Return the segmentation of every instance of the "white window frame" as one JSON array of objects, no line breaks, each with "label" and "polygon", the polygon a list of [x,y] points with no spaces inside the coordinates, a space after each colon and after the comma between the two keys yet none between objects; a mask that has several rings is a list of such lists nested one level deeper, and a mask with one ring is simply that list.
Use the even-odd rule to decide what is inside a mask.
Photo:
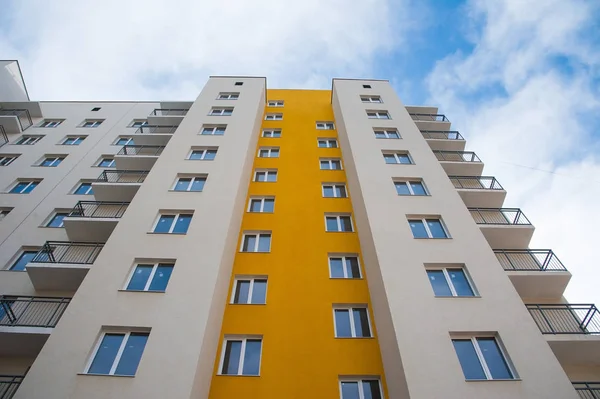
[{"label": "white window frame", "polygon": [[20,155],[4,154],[0,154],[0,167],[8,166],[16,160],[19,156]]},{"label": "white window frame", "polygon": [[[267,303],[268,280],[268,276],[244,276],[240,275],[235,277],[230,300],[230,304],[238,305],[263,305]],[[255,280],[267,280],[265,291],[265,299],[264,303],[255,303],[251,302]],[[244,303],[240,302],[238,303],[234,302],[237,291],[238,281],[250,281],[250,286],[249,286],[247,302]]]},{"label": "white window frame", "polygon": [[[240,247],[239,251],[242,253],[271,253],[272,240],[273,236],[271,231],[263,231],[261,232],[245,232],[243,233]],[[270,235],[269,246],[269,251],[258,251],[260,236],[263,235]],[[253,236],[257,239],[253,251],[243,251],[244,244],[247,236]]]},{"label": "white window frame", "polygon": [[[258,169],[254,171],[253,182],[266,183],[273,183],[277,182],[278,175],[278,171],[275,169]],[[275,180],[273,181],[268,181],[268,179],[264,180],[266,181],[261,181],[257,180],[257,177],[258,173],[265,173],[265,178],[267,178],[269,174],[275,174]]]},{"label": "white window frame", "polygon": [[[259,147],[257,157],[262,158],[279,158],[280,151],[280,147]],[[276,157],[272,156],[271,157],[273,149],[277,151],[277,155]],[[261,152],[263,151],[267,151],[267,155],[269,156],[261,156]]]},{"label": "white window frame", "polygon": [[361,95],[360,98],[362,103],[383,103],[383,102],[380,96],[376,95]]},{"label": "white window frame", "polygon": [[317,121],[316,124],[316,129],[319,130],[335,130],[335,126],[334,122],[330,121]]},{"label": "white window frame", "polygon": [[379,384],[379,391],[382,399],[385,399],[380,376],[367,377],[367,376],[362,378],[342,377],[339,378],[339,385],[340,399],[344,399],[342,395],[342,383],[345,382],[353,383],[357,383],[359,390],[359,399],[364,399],[365,397],[363,386],[362,382],[372,380],[377,380]]},{"label": "white window frame", "polygon": [[[231,376],[246,376],[243,373],[243,368],[245,360],[245,352],[247,340],[261,340],[261,352],[259,357],[258,366],[258,374],[254,375],[253,373],[251,376],[260,376],[261,366],[262,362],[263,342],[264,340],[262,336],[256,336],[246,335],[240,336],[230,335],[226,335],[223,340],[222,347],[221,355],[219,363],[218,375]],[[226,351],[227,343],[230,341],[242,341],[240,349],[240,358],[238,366],[238,370],[236,374],[224,374],[222,370]]]},{"label": "white window frame", "polygon": [[[472,279],[465,266],[458,264],[459,265],[439,266],[426,266],[426,273],[429,271],[442,271],[447,284],[450,290],[453,297],[458,297],[462,298],[469,297],[478,297],[479,295],[477,290]],[[449,274],[448,269],[461,269],[473,293],[473,296],[463,295],[458,295]]]},{"label": "white window frame", "polygon": [[[423,181],[419,179],[393,179],[394,189],[395,189],[398,196],[416,196],[421,197],[428,196],[430,195],[428,190]],[[401,194],[397,193],[396,184],[399,184],[397,183],[402,183],[406,185],[410,194],[406,195]],[[422,194],[415,194],[411,185],[411,183],[416,183],[420,184],[423,188],[425,194],[421,195]]]},{"label": "white window frame", "polygon": [[55,128],[59,126],[64,120],[65,119],[44,119],[40,125],[37,127],[44,128]]},{"label": "white window frame", "polygon": [[[334,334],[335,338],[374,338],[374,332],[372,326],[370,313],[367,305],[345,305],[337,304],[333,306],[332,314],[334,325]],[[335,314],[335,310],[346,310],[349,312],[349,316],[351,333],[351,337],[338,337],[337,332],[337,326]],[[353,309],[366,309],[367,320],[369,327],[370,336],[356,336],[356,330],[355,321],[353,315]]]},{"label": "white window frame", "polygon": [[268,100],[268,102],[267,106],[270,107],[283,107],[284,105],[284,100]]},{"label": "white window frame", "polygon": [[[224,135],[227,127],[227,125],[203,125],[199,133],[198,132],[199,135],[212,136],[220,136]],[[218,128],[219,130],[221,127],[224,131],[224,132],[223,134],[215,134]],[[212,133],[203,133],[204,131],[210,129]]]},{"label": "white window frame", "polygon": [[[319,166],[320,170],[327,170],[336,171],[340,171],[344,169],[343,166],[341,159],[342,158],[320,158],[319,161]],[[339,162],[340,166],[340,169],[336,169],[331,167],[333,161],[335,161]],[[328,162],[330,167],[327,169],[323,169],[321,163],[322,162]]]},{"label": "white window frame", "polygon": [[[393,155],[396,161],[396,163],[395,164],[400,165],[414,165],[414,161],[411,155],[407,152],[402,152],[384,151],[382,153],[384,157],[384,161],[387,165],[388,164],[385,160],[385,156],[388,155]],[[403,156],[407,156],[410,162],[408,164],[400,162],[400,158],[401,154]],[[393,165],[393,164],[389,164],[389,165]]]},{"label": "white window frame", "polygon": [[[518,379],[518,375],[502,343],[497,334],[485,334],[469,335],[451,334],[451,340],[471,340],[478,359],[486,377],[486,380],[493,381],[509,381]],[[493,338],[497,345],[505,363],[513,378],[507,379],[494,379],[491,374],[489,368],[477,341],[478,338]],[[478,379],[469,380],[465,381],[483,381]],[[458,361],[460,365],[460,359],[456,353]]]},{"label": "white window frame", "polygon": [[143,127],[148,125],[148,123],[147,119],[134,119],[130,124],[128,127],[133,128],[138,128]]},{"label": "white window frame", "polygon": [[[81,124],[81,125],[77,127],[84,128],[96,128],[101,125],[104,121],[103,119],[85,119]],[[91,125],[87,126],[88,123],[91,123]]]},{"label": "white window frame", "polygon": [[[349,212],[348,214],[325,214],[324,220],[325,222],[326,232],[340,232],[342,233],[355,232],[353,223],[352,216]],[[332,231],[327,230],[327,218],[329,217],[334,217],[336,218],[337,226],[338,230]],[[343,217],[348,217],[350,220],[351,230],[349,231],[342,230],[342,225],[341,218]]]},{"label": "white window frame", "polygon": [[[102,156],[97,162],[95,165],[96,167],[111,168],[115,167],[115,161],[113,157],[109,156]],[[102,162],[106,160],[110,160],[111,161],[109,165],[110,166],[101,165]]]},{"label": "white window frame", "polygon": [[[125,331],[113,330],[112,329],[103,331],[99,338],[98,338],[91,355],[86,365],[84,374],[95,375],[114,375],[122,356],[131,333],[147,334],[149,339],[150,331],[146,330],[129,330]],[[108,374],[101,374],[89,373],[89,370],[97,354],[101,344],[106,334],[119,334],[124,335],[123,339],[115,357],[111,368]],[[141,356],[140,358],[140,364],[141,362]],[[139,369],[139,362],[138,367]],[[143,357],[143,351],[142,354]]]},{"label": "white window frame", "polygon": [[[41,167],[55,167],[59,165],[67,157],[64,155],[45,155],[38,163],[36,166]],[[47,160],[51,160],[50,165],[43,165],[44,162],[49,161]],[[58,160],[58,164],[55,165],[55,164]]]},{"label": "white window frame", "polygon": [[[318,148],[339,148],[339,144],[336,138],[319,138],[317,139],[318,143]],[[325,143],[325,147],[320,146],[321,142],[323,142]],[[334,144],[335,142],[335,146],[331,146],[332,141]]]},{"label": "white window frame", "polygon": [[[215,151],[215,157],[216,159],[216,152],[218,152],[218,147],[198,147],[194,148],[191,148],[186,158],[186,160],[197,161],[205,160],[210,161],[215,160],[213,159],[206,159],[206,155],[208,151]],[[194,152],[202,152],[201,156],[198,160],[198,158],[192,159],[191,157]]]},{"label": "white window frame", "polygon": [[234,110],[234,107],[212,107],[208,115],[211,116],[231,116]]},{"label": "white window frame", "polygon": [[369,120],[370,119],[375,119],[388,120],[392,119],[388,111],[386,110],[366,110],[367,115]]},{"label": "white window frame", "polygon": [[[410,229],[410,222],[418,220],[423,224],[428,235],[427,239],[446,239],[451,237],[441,217],[436,216],[426,217],[417,217],[407,216],[407,220],[409,224]],[[433,237],[430,229],[427,223],[427,219],[439,221],[442,228],[446,236],[447,237]],[[412,235],[412,230],[411,233]],[[412,237],[415,238],[417,237]]]},{"label": "white window frame", "polygon": [[[10,185],[8,191],[7,189],[7,193],[14,194],[23,194],[23,190],[24,191],[30,186],[35,183],[37,183],[36,187],[34,189],[40,184],[42,180],[38,179],[33,179],[29,180],[25,179],[17,179],[14,183]],[[21,183],[27,183],[27,187],[26,185],[21,192],[15,193],[11,193],[11,192],[16,186],[20,184]],[[28,194],[31,192],[27,193]]]},{"label": "white window frame", "polygon": [[265,120],[270,121],[279,121],[283,120],[283,114],[281,113],[267,113],[265,116]]},{"label": "white window frame", "polygon": [[[201,192],[205,190],[198,191],[196,190],[191,190],[191,188],[196,180],[204,180],[204,185],[206,185],[208,175],[192,175],[188,176],[182,175],[181,176],[177,176],[177,177],[171,189],[171,191],[178,192]],[[186,190],[176,190],[176,188],[178,184],[180,179],[191,179],[189,184]]]},{"label": "white window frame", "polygon": [[[274,213],[275,196],[264,196],[262,197],[250,197],[248,203],[247,212],[250,213]],[[273,200],[273,212],[265,212],[264,210],[265,200]],[[256,212],[251,211],[252,207],[252,202],[255,201],[260,201],[260,210]]]},{"label": "white window frame", "polygon": [[217,100],[235,100],[239,99],[239,92],[220,92],[217,98]]},{"label": "white window frame", "polygon": [[[159,213],[159,214],[151,229],[151,233],[156,234],[173,234],[174,227],[175,227],[181,215],[191,215],[193,220],[193,212],[189,211],[182,211],[181,213],[169,212]],[[162,216],[175,216],[172,223],[169,228],[169,232],[154,232]],[[179,234],[186,234],[184,233],[176,233]]]},{"label": "white window frame", "polygon": [[[350,280],[358,279],[363,279],[360,258],[357,254],[333,254],[329,253],[328,256],[328,261],[329,277],[332,279],[352,279]],[[359,273],[359,277],[349,277],[345,266],[347,258],[356,258],[358,266]],[[333,258],[342,258],[343,267],[343,271],[344,277],[332,277],[331,260]]]},{"label": "white window frame", "polygon": [[[93,190],[92,183],[92,181],[79,181],[72,191],[71,190],[70,194],[75,195],[91,195],[88,193]],[[89,188],[87,189],[85,194],[76,194],[76,191],[80,188],[82,184],[90,184]]]},{"label": "white window frame", "polygon": [[63,228],[64,226],[64,220],[62,221],[60,226],[49,226],[49,225],[58,215],[59,214],[67,214],[67,217],[70,211],[69,209],[56,209],[48,216],[40,227],[53,228]]},{"label": "white window frame", "polygon": [[[126,145],[133,145],[132,142],[134,142],[134,138],[130,136],[119,136],[113,143],[113,145],[117,145],[121,146]],[[128,141],[124,144],[120,144],[119,141],[123,139],[125,139]]]},{"label": "white window frame", "polygon": [[[13,144],[18,145],[33,145],[39,142],[44,136],[45,135],[23,135]],[[22,143],[21,140],[25,140]]]},{"label": "white window frame", "polygon": [[[383,132],[385,136],[385,138],[381,138],[376,136],[376,139],[401,139],[402,137],[397,129],[389,128],[373,128],[373,131],[374,135],[378,132]],[[391,138],[390,133],[394,133],[399,137],[392,137]]]},{"label": "white window frame", "polygon": [[[87,137],[88,136],[74,135],[68,135],[61,141],[60,145],[76,146],[81,144]],[[82,141],[79,143],[75,143],[69,144],[65,142],[71,139],[75,139],[74,140],[80,139]]]},{"label": "white window frame", "polygon": [[[166,266],[171,266],[173,269],[176,263],[171,261],[149,262],[144,262],[140,261],[135,263],[127,278],[125,283],[121,291],[136,292],[165,292],[163,291],[148,291],[157,270],[159,265]],[[139,265],[149,266],[150,265],[154,266],[143,289],[141,290],[130,290],[126,288],[130,283]]]},{"label": "white window frame", "polygon": [[[282,130],[280,129],[264,129],[262,132],[262,137],[265,138],[280,138],[282,133]],[[278,132],[279,136],[275,136]]]},{"label": "white window frame", "polygon": [[[348,198],[348,191],[345,183],[322,183],[322,194],[323,198]],[[343,187],[346,194],[346,196],[342,197],[336,195],[336,187],[337,187],[339,186]],[[325,196],[325,188],[330,186],[333,190],[334,194],[334,196],[330,197]]]}]

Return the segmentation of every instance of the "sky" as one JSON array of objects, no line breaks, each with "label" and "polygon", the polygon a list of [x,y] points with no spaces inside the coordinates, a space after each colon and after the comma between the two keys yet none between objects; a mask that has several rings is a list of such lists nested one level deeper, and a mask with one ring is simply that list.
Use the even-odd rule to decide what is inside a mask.
[{"label": "sky", "polygon": [[484,175],[495,176],[508,192],[505,207],[519,207],[537,228],[530,248],[552,249],[573,275],[565,296],[571,303],[600,303],[600,262],[594,258],[600,238],[600,213],[598,209],[600,189],[600,2],[593,0],[439,0],[306,0],[289,2],[278,0],[170,0],[106,0],[93,2],[78,0],[0,0],[0,59],[18,59],[32,100],[194,100],[209,75],[267,75],[269,88],[330,88],[332,77],[374,78],[389,79],[406,105],[437,105],[467,140],[467,150],[474,150],[485,163]]}]

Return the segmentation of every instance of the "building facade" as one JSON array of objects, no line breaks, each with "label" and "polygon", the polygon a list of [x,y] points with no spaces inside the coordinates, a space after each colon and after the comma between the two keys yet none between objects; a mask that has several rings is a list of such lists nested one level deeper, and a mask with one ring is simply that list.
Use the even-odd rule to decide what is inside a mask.
[{"label": "building facade", "polygon": [[465,151],[465,139],[435,107],[404,105],[386,80],[333,79],[331,90],[272,90],[263,77],[211,77],[194,102],[30,102],[16,62],[0,63],[0,123],[5,140],[0,151],[0,399],[180,398],[185,399],[275,398],[410,399],[449,398],[600,398],[600,317],[594,304],[569,304],[562,296],[571,275],[551,250],[528,248],[534,228],[520,209],[502,207],[506,192],[495,178],[483,175],[483,164],[474,152]]}]

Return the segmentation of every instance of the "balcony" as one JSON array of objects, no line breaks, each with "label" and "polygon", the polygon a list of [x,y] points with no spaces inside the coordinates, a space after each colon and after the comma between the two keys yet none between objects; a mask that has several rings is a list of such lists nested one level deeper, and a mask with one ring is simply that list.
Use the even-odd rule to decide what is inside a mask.
[{"label": "balcony", "polygon": [[66,309],[71,299],[58,297],[8,296],[2,295],[0,299],[0,356],[5,357],[14,356],[33,357],[37,355]]},{"label": "balcony", "polygon": [[147,119],[150,125],[169,126],[179,126],[179,125],[189,110],[184,108],[161,108],[159,109],[154,109]]},{"label": "balcony", "polygon": [[432,150],[460,151],[464,150],[466,142],[463,138],[458,131],[434,131],[422,130],[421,133],[429,145]]},{"label": "balcony", "polygon": [[[1,124],[0,126],[0,147],[1,147],[8,143],[8,137],[6,132],[3,126]],[[1,396],[0,398],[1,399]]]},{"label": "balcony", "polygon": [[584,364],[596,366],[600,365],[600,313],[594,304],[527,304],[526,306],[541,332],[546,338],[550,346],[561,364]]},{"label": "balcony", "polygon": [[451,126],[450,122],[445,115],[436,113],[409,113],[409,114],[417,126],[422,132],[423,130],[430,131],[445,131],[449,130]]},{"label": "balcony", "polygon": [[102,243],[62,242],[50,241],[45,243],[43,247],[26,267],[26,270],[32,283],[36,290],[47,290],[76,291],[86,275],[90,267],[94,262],[104,246]]},{"label": "balcony", "polygon": [[449,176],[480,176],[483,171],[484,165],[476,154],[470,151],[448,151],[434,150],[433,152],[443,168]]},{"label": "balcony", "polygon": [[477,207],[500,208],[503,204],[507,193],[494,177],[488,176],[448,176],[467,207]]},{"label": "balcony", "polygon": [[509,277],[518,292],[522,298],[561,298],[570,279],[571,275],[560,261],[551,250],[540,249],[536,250],[529,249],[519,250],[510,250],[496,249],[494,252],[499,262]]},{"label": "balcony", "polygon": [[4,375],[0,374],[0,399],[11,399],[14,395],[24,378],[24,376],[20,375]]},{"label": "balcony", "polygon": [[121,148],[121,150],[114,156],[116,168],[120,170],[132,170],[136,171],[145,170],[150,170],[158,158],[162,153],[165,147],[166,146],[140,145],[126,145]]},{"label": "balcony", "polygon": [[574,389],[578,392],[580,399],[600,399],[600,382],[572,382]]},{"label": "balcony", "polygon": [[68,216],[64,218],[63,223],[69,240],[76,242],[106,242],[117,224],[119,219],[123,216],[129,204],[128,202],[88,201],[79,201],[71,211]]},{"label": "balcony", "polygon": [[121,170],[104,170],[92,185],[95,199],[99,201],[130,202],[133,198],[141,185],[145,180],[149,172],[147,171]]},{"label": "balcony", "polygon": [[134,140],[136,145],[146,145],[153,146],[151,145],[163,146],[167,144],[178,126],[146,125],[138,127],[135,132]]},{"label": "balcony", "polygon": [[516,208],[468,208],[474,220],[480,227],[481,231],[487,240],[492,249],[500,248],[513,249],[524,249],[528,247],[530,241],[534,231],[534,227],[520,209]]},{"label": "balcony", "polygon": [[21,133],[28,128],[33,124],[30,113],[27,109],[10,109],[0,108],[0,125],[2,125],[7,133]]}]

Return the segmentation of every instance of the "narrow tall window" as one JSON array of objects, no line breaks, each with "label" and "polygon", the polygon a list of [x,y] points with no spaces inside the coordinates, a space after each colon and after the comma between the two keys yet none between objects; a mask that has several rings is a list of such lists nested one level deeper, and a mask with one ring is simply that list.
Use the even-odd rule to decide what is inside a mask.
[{"label": "narrow tall window", "polygon": [[259,375],[262,346],[262,338],[226,338],[223,343],[223,347],[221,359],[221,363],[219,369],[219,374],[228,375]]},{"label": "narrow tall window", "polygon": [[248,212],[261,213],[272,213],[274,210],[274,203],[275,199],[271,197],[263,197],[261,198],[250,198]]},{"label": "narrow tall window", "polygon": [[420,219],[409,219],[408,221],[413,234],[413,238],[448,238],[448,235],[440,219],[426,218]]},{"label": "narrow tall window", "polygon": [[276,182],[277,180],[277,171],[275,170],[266,170],[262,171],[259,170],[255,171],[254,180],[256,182]]},{"label": "narrow tall window", "polygon": [[186,234],[192,219],[193,214],[161,214],[157,221],[153,231],[155,233],[178,234]]},{"label": "narrow tall window", "polygon": [[316,129],[319,130],[334,130],[335,128],[335,126],[333,122],[316,122]]},{"label": "narrow tall window", "polygon": [[271,242],[271,233],[244,233],[242,240],[241,252],[270,252]]},{"label": "narrow tall window", "polygon": [[465,270],[460,267],[453,268],[449,267],[445,268],[428,269],[427,274],[434,292],[435,296],[471,297],[476,295]]},{"label": "narrow tall window", "polygon": [[367,113],[368,118],[371,119],[392,119],[387,111],[382,111],[368,110]]},{"label": "narrow tall window", "polygon": [[280,152],[279,147],[260,147],[259,150],[258,157],[265,158],[278,158]]},{"label": "narrow tall window", "polygon": [[17,194],[28,194],[31,192],[39,185],[40,181],[38,180],[19,180],[11,189],[8,193]]},{"label": "narrow tall window", "polygon": [[335,336],[338,338],[349,338],[372,337],[371,329],[369,321],[368,311],[366,307],[350,307],[348,308],[334,308],[334,314]]},{"label": "narrow tall window", "polygon": [[379,139],[400,139],[400,135],[396,129],[381,129],[377,128],[379,129],[374,129],[374,133],[376,138]]},{"label": "narrow tall window", "polygon": [[201,134],[203,135],[225,135],[226,125],[206,125],[202,127]]},{"label": "narrow tall window", "polygon": [[451,339],[466,380],[499,380],[514,379],[515,375],[511,369],[505,355],[495,337],[473,337],[462,339]]},{"label": "narrow tall window", "polygon": [[232,304],[265,304],[266,300],[267,278],[244,278],[240,277],[235,279],[234,284],[231,301]]},{"label": "narrow tall window", "polygon": [[344,379],[340,381],[340,385],[341,399],[382,399],[383,397],[380,381],[379,379],[368,378],[352,380],[344,378]]},{"label": "narrow tall window", "polygon": [[87,374],[114,375],[134,376],[136,372],[148,339],[149,333],[145,332],[106,332],[102,336],[98,344],[89,366],[86,371]]},{"label": "narrow tall window", "polygon": [[318,147],[321,148],[337,148],[338,146],[337,140],[335,139],[318,139]]},{"label": "narrow tall window", "polygon": [[283,114],[279,113],[267,113],[265,116],[265,120],[269,121],[279,121],[283,120]]},{"label": "narrow tall window", "polygon": [[383,155],[384,159],[387,164],[413,164],[412,160],[409,154],[408,153],[398,152],[390,152],[386,153],[383,153]]},{"label": "narrow tall window", "polygon": [[190,153],[188,157],[189,160],[214,160],[216,156],[217,150],[216,148],[199,148],[197,149],[193,149]]},{"label": "narrow tall window", "polygon": [[423,183],[417,180],[411,180],[407,181],[393,181],[398,195],[419,196],[424,196],[428,195]]},{"label": "narrow tall window", "polygon": [[323,170],[340,170],[342,169],[341,160],[339,159],[320,159],[320,169]]},{"label": "narrow tall window", "polygon": [[352,232],[353,228],[350,215],[329,215],[325,217],[326,221],[326,232]]},{"label": "narrow tall window", "polygon": [[357,256],[330,256],[329,260],[330,278],[339,278],[348,279],[361,278],[361,274],[360,269],[358,258]]},{"label": "narrow tall window", "polygon": [[262,137],[267,138],[280,138],[281,136],[281,129],[266,129],[268,130],[263,130],[262,135]]},{"label": "narrow tall window", "polygon": [[164,292],[167,286],[175,264],[169,263],[155,263],[153,264],[137,264],[133,271],[126,288],[127,291],[143,291]]},{"label": "narrow tall window", "polygon": [[347,193],[346,186],[343,184],[324,184],[322,185],[323,197],[330,198],[347,198]]},{"label": "narrow tall window", "polygon": [[176,182],[173,188],[174,191],[178,191],[199,192],[203,191],[204,186],[206,182],[206,176],[187,176],[185,177],[179,177]]}]

